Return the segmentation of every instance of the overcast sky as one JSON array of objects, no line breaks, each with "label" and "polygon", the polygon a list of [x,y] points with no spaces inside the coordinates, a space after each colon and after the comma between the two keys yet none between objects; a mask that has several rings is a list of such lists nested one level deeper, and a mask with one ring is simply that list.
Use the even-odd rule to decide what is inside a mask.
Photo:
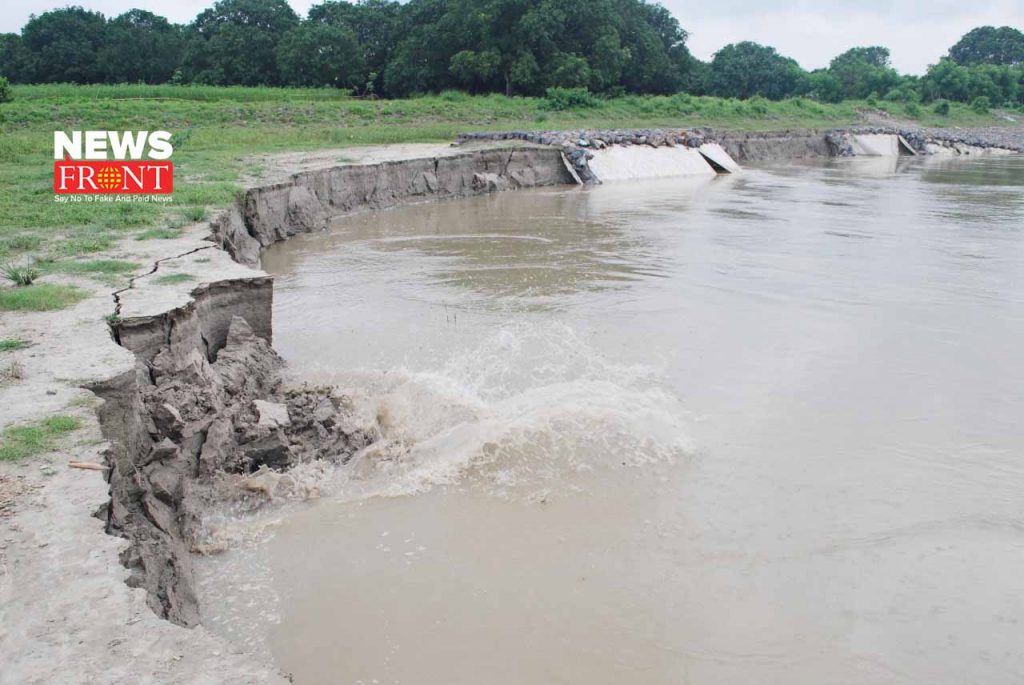
[{"label": "overcast sky", "polygon": [[[923,73],[928,64],[934,63],[962,34],[979,25],[1010,25],[1024,30],[1024,0],[833,0],[662,0],[691,34],[689,45],[696,56],[706,60],[719,48],[731,42],[750,40],[774,46],[809,69],[826,66],[833,56],[853,46],[882,45],[891,48],[894,66],[904,73]],[[189,21],[213,0],[78,0],[71,2],[56,0],[0,0],[0,32],[18,32],[31,15],[73,3],[113,16],[133,7],[145,8],[180,23]],[[314,0],[289,0],[294,9],[303,17]]]}]

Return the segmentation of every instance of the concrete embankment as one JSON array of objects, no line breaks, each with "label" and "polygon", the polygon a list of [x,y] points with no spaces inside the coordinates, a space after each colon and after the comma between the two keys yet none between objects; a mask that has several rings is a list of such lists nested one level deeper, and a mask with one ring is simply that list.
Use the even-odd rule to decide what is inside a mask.
[{"label": "concrete embankment", "polygon": [[[32,602],[12,603],[0,635],[49,635],[44,641],[13,638],[8,643],[19,656],[9,672],[41,681],[94,682],[103,658],[84,654],[85,646],[64,649],[54,620],[74,628],[91,650],[118,639],[123,667],[119,676],[134,683],[155,677],[167,682],[187,682],[211,668],[222,648],[203,648],[210,639],[138,617],[138,591],[112,587],[116,557],[128,568],[128,584],[141,589],[144,600],[157,615],[190,627],[200,620],[192,582],[190,554],[211,551],[199,530],[203,507],[215,498],[257,507],[272,495],[314,496],[283,476],[290,466],[320,459],[344,462],[356,449],[374,439],[375,426],[357,424],[346,406],[346,399],[330,388],[288,388],[280,359],[271,348],[273,280],[256,269],[262,248],[299,233],[324,229],[331,217],[420,201],[449,199],[512,189],[597,181],[586,155],[610,146],[674,147],[697,150],[715,144],[737,163],[845,154],[841,144],[850,132],[721,133],[702,131],[560,132],[553,140],[543,134],[479,134],[462,138],[460,146],[426,154],[410,151],[407,159],[382,158],[346,165],[326,155],[317,164],[294,164],[302,170],[256,184],[207,224],[195,226],[162,254],[133,255],[149,264],[132,280],[132,286],[115,294],[112,340],[98,333],[108,306],[95,302],[84,303],[67,317],[64,349],[50,353],[109,360],[87,374],[68,369],[62,375],[106,400],[98,412],[106,449],[109,500],[98,513],[107,531],[128,543],[95,539],[100,530],[93,519],[80,520],[100,504],[96,484],[60,476],[61,492],[53,485],[39,485],[47,498],[75,502],[75,521],[51,520],[46,543],[54,561],[36,557],[46,518],[27,508],[12,523],[34,532],[21,535],[5,550],[14,572],[6,581],[5,595],[30,597],[49,585],[55,611],[33,609]],[[224,657],[214,680],[262,683],[275,677],[262,663]],[[903,137],[918,151],[916,140],[942,147],[982,148],[977,142],[904,132]],[[161,275],[187,272],[194,279],[177,285],[157,284]],[[80,677],[63,677],[73,661],[90,664]],[[97,597],[81,601],[75,577],[96,591]],[[158,635],[161,645],[146,647],[146,634]],[[133,257],[131,240],[120,257]],[[131,617],[139,630],[123,627]],[[87,325],[89,336],[73,333]]]}]

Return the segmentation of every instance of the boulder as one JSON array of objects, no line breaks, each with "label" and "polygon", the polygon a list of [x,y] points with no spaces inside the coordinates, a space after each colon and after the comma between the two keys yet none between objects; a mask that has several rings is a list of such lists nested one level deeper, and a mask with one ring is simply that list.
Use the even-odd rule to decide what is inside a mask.
[{"label": "boulder", "polygon": [[258,415],[258,425],[267,427],[271,429],[290,425],[291,421],[289,415],[287,406],[283,404],[262,400],[254,400],[254,405]]}]

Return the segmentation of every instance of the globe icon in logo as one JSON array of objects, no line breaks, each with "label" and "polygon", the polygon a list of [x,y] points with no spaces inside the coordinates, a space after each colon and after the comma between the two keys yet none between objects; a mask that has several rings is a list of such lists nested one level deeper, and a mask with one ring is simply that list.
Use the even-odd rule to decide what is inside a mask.
[{"label": "globe icon in logo", "polygon": [[97,171],[96,178],[96,182],[99,187],[104,190],[114,190],[121,186],[123,180],[123,176],[122,172],[119,168],[111,166],[106,166],[101,168]]}]

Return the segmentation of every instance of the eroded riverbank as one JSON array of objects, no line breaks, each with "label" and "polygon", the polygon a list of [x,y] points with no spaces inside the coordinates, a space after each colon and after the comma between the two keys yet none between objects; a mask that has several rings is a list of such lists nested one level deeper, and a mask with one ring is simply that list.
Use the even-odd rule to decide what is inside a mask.
[{"label": "eroded riverbank", "polygon": [[740,176],[614,184],[582,190],[541,189],[343,218],[330,230],[279,243],[262,260],[277,281],[277,346],[298,378],[326,380],[349,390],[370,415],[386,416],[385,444],[325,481],[322,501],[274,516],[221,520],[245,548],[199,566],[207,596],[228,599],[207,617],[218,630],[267,649],[301,682],[472,682],[484,674],[494,682],[673,682],[958,683],[974,679],[1010,685],[1024,673],[1014,642],[1024,611],[1019,599],[1020,441],[1014,388],[1024,373],[1011,342],[1024,333],[1017,311],[1024,300],[1021,236],[1023,167],[1019,157],[949,160],[921,157],[749,165]]},{"label": "eroded riverbank", "polygon": [[[31,545],[31,543],[25,543],[15,542],[10,554],[9,558],[16,559],[18,567],[17,572],[17,577],[27,577],[22,573],[32,573],[38,571],[40,580],[49,579],[53,581],[52,587],[61,587],[61,584],[66,583],[74,576],[74,571],[69,571],[58,576],[55,576],[44,568],[42,561],[37,561],[32,559],[32,548],[24,545]],[[167,290],[159,299],[151,301],[152,307],[147,310],[153,312],[153,315],[157,315],[162,311],[166,311],[168,307],[175,307],[187,302],[190,299],[188,294],[193,287],[189,286],[186,286],[175,289]],[[188,269],[194,272],[200,282],[207,282],[214,283],[222,279],[223,273],[217,273],[216,269],[201,265],[197,263],[188,265]],[[178,670],[179,673],[183,673],[186,667],[191,668],[197,668],[194,656],[188,656],[183,664],[178,660],[172,660],[168,657],[168,667],[171,671]],[[29,613],[10,613],[11,618],[10,622],[4,622],[8,625],[24,625],[29,619]],[[39,644],[32,648],[26,647],[14,649],[14,653],[36,654],[45,655],[47,648]],[[139,650],[134,650],[136,656],[130,657],[138,660],[136,666],[141,669],[154,668],[151,666],[152,661],[147,661],[145,657],[141,656]],[[203,244],[198,239],[202,238],[203,228],[199,226],[194,233],[197,239],[194,244],[200,247],[209,246],[209,244]],[[230,318],[226,310],[218,313],[213,311],[222,324],[230,322]],[[365,200],[369,198],[373,200],[376,196],[373,195],[376,190],[375,186],[367,186],[365,190],[367,194],[361,197]],[[21,583],[11,584],[11,576],[8,576],[6,588],[13,593],[14,587],[24,588],[27,586]],[[92,634],[98,639],[103,635],[117,635],[109,631],[97,630]],[[87,346],[81,349],[84,354],[95,357],[95,353]],[[51,661],[52,665],[50,668],[55,669],[60,673],[60,668],[59,661]],[[169,254],[166,256],[173,256],[177,254],[186,254],[189,250],[183,249]],[[97,315],[95,320],[90,320],[87,325],[90,326],[97,326],[99,315]],[[493,187],[487,187],[487,183],[484,182],[481,191],[496,189],[497,186]],[[53,490],[44,490],[44,495],[48,497],[53,497]],[[425,199],[423,192],[420,194],[411,197],[418,200]],[[118,352],[119,363],[124,363],[124,354]],[[123,593],[126,597],[131,594],[127,591],[119,591],[115,590],[111,591],[119,594]],[[226,340],[226,326],[216,329],[223,333]],[[29,671],[18,672],[20,673],[33,673],[32,670],[31,662],[27,667]],[[382,205],[376,205],[372,202],[367,202],[366,205],[369,208]],[[97,645],[93,649],[101,653],[105,650]],[[112,545],[111,549],[116,549],[117,543],[112,538]],[[229,670],[236,667],[228,666],[224,666],[220,668]],[[91,519],[85,522],[86,528],[91,523]],[[93,506],[98,505],[98,499],[95,499]],[[250,279],[251,275],[246,275],[244,279]],[[211,649],[206,652],[219,651],[216,649]],[[129,246],[129,249],[135,249],[137,246]],[[118,571],[114,568],[113,572],[117,575]],[[14,643],[15,647],[19,644],[26,644],[24,643]],[[38,523],[32,525],[34,530]],[[13,606],[12,604],[7,604],[7,608]],[[137,668],[132,666],[126,668],[132,669]],[[68,486],[75,486],[72,482]],[[75,615],[75,611],[68,614]],[[147,295],[152,296],[154,291]],[[285,233],[287,237],[288,232],[286,229]],[[167,295],[174,292],[173,296]],[[288,218],[288,212],[284,215]],[[19,536],[17,540],[23,540]],[[132,641],[136,638],[128,638]],[[224,659],[225,663],[230,659]],[[170,633],[176,636],[177,633]],[[83,500],[79,497],[78,501]],[[25,540],[31,540],[30,537]],[[235,665],[238,666],[237,660]],[[105,571],[109,573],[112,571]]]}]

